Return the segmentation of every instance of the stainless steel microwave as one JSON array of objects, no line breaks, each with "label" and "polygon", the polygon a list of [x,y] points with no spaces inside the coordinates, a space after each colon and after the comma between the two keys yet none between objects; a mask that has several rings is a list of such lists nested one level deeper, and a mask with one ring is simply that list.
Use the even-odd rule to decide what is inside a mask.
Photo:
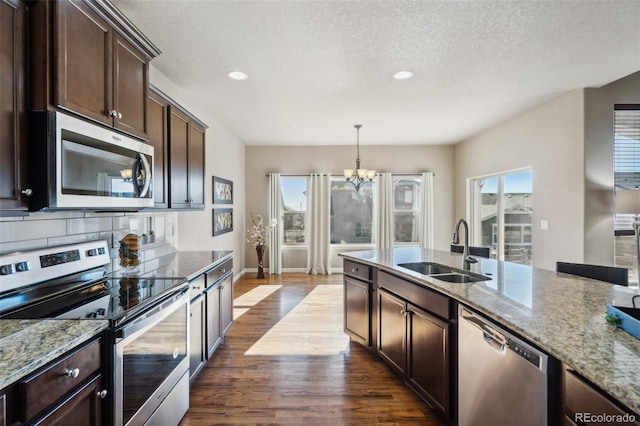
[{"label": "stainless steel microwave", "polygon": [[30,113],[29,122],[29,166],[30,185],[33,191],[30,197],[29,206],[30,211],[76,209],[131,211],[153,206],[153,146],[96,124],[60,112],[43,111]]}]

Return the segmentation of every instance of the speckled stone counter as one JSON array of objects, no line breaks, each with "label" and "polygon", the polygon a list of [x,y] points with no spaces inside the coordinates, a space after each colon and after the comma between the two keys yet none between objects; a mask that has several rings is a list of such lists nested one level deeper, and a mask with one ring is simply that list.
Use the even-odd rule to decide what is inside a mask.
[{"label": "speckled stone counter", "polygon": [[[150,261],[145,262],[144,267],[144,273],[139,275],[143,277],[168,278],[179,278],[189,280],[193,279],[224,261],[232,258],[233,251],[175,251],[175,252],[162,256]],[[122,276],[125,271],[121,270],[109,274],[114,277]]]},{"label": "speckled stone counter", "polygon": [[2,319],[0,323],[0,389],[4,388],[29,374],[77,346],[97,335],[109,326],[107,320],[14,320]]},{"label": "speckled stone counter", "polygon": [[587,279],[507,262],[478,258],[478,263],[471,265],[470,271],[490,277],[490,281],[463,284],[440,281],[398,266],[401,263],[428,261],[461,268],[461,255],[440,251],[411,248],[398,248],[391,250],[351,252],[340,255],[345,257],[386,270],[443,293],[474,309],[526,338],[550,354],[568,365],[640,415],[640,340],[621,330],[616,330],[605,322],[606,306],[612,304],[619,306],[631,306],[631,297],[639,293],[638,289],[616,286]]}]

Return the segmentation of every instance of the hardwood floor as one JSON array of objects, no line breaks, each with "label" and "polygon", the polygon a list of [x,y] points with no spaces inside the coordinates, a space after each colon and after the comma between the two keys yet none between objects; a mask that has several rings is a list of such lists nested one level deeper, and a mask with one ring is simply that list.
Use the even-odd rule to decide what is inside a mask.
[{"label": "hardwood floor", "polygon": [[267,275],[266,279],[256,280],[252,275],[240,277],[235,286],[236,319],[222,345],[192,384],[190,394],[190,408],[180,425],[266,424],[293,425],[319,424],[332,425],[442,425],[447,424],[380,361],[357,344],[350,343],[342,331],[342,275],[285,274],[281,276]]}]

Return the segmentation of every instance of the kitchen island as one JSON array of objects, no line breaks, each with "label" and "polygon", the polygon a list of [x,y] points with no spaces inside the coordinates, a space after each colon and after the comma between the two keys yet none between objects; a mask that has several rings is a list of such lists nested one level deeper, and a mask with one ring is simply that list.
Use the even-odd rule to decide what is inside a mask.
[{"label": "kitchen island", "polygon": [[640,341],[622,330],[616,330],[605,321],[606,305],[631,306],[631,298],[639,293],[638,289],[622,287],[579,277],[507,262],[478,258],[478,263],[471,265],[470,272],[488,277],[490,280],[471,283],[449,283],[413,271],[397,265],[405,263],[432,262],[461,269],[462,256],[448,252],[407,247],[390,250],[376,250],[344,253],[340,255],[347,260],[368,265],[443,294],[475,310],[521,336],[574,370],[640,416]]}]

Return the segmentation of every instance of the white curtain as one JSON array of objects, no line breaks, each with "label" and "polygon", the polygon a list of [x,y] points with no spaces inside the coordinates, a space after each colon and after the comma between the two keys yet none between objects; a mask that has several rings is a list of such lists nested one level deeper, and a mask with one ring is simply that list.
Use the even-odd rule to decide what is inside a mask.
[{"label": "white curtain", "polygon": [[271,274],[282,274],[282,243],[281,239],[283,223],[282,204],[282,195],[280,173],[271,173],[269,177],[269,224],[276,218],[277,224],[272,228],[268,244],[269,256],[269,270]]},{"label": "white curtain", "polygon": [[422,199],[421,200],[421,219],[419,239],[420,247],[425,248],[433,248],[433,184],[434,174],[430,172],[424,172],[421,176]]},{"label": "white curtain", "polygon": [[331,274],[330,261],[330,176],[323,173],[311,174],[309,181],[308,229],[309,246],[307,260],[307,274]]},{"label": "white curtain", "polygon": [[393,178],[391,173],[381,173],[378,178],[378,214],[376,238],[376,249],[391,249],[394,245],[394,216],[393,193]]}]

